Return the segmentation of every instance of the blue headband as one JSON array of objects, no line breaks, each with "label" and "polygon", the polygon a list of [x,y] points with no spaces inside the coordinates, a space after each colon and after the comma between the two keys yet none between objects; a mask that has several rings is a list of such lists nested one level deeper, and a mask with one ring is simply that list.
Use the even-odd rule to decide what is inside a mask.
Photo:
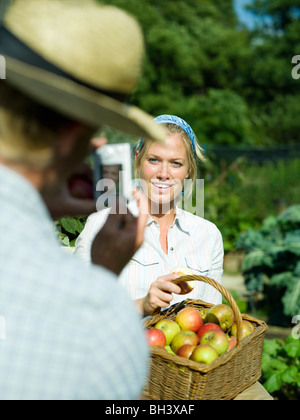
[{"label": "blue headband", "polygon": [[[165,123],[169,123],[174,124],[180,127],[186,132],[189,137],[192,144],[192,149],[195,156],[195,136],[193,131],[189,124],[181,118],[178,117],[173,115],[169,115],[165,114],[167,115],[161,115],[153,119],[155,120],[152,120],[158,123],[158,124]],[[141,139],[139,145],[138,150],[141,147],[143,139]]]}]

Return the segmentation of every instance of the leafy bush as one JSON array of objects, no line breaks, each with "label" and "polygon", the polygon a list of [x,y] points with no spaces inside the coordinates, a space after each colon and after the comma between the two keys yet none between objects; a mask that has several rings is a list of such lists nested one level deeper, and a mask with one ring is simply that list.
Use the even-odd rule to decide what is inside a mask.
[{"label": "leafy bush", "polygon": [[59,219],[55,222],[56,231],[58,236],[59,242],[64,246],[74,246],[77,238],[84,228],[85,222],[87,218],[86,216],[74,217],[67,216]]},{"label": "leafy bush", "polygon": [[271,393],[275,397],[280,399],[299,400],[300,396],[300,337],[296,340],[292,335],[284,340],[278,339],[266,340],[264,341],[262,358],[262,378],[263,384],[267,391]]},{"label": "leafy bush", "polygon": [[201,167],[201,175],[205,180],[205,218],[215,223],[222,233],[225,251],[235,250],[238,237],[248,229],[259,229],[263,220],[270,215],[277,216],[285,208],[299,201],[299,188],[295,180],[300,178],[300,159],[295,159],[288,161],[268,162],[263,165],[250,163],[241,157],[232,163],[219,162],[213,157]]},{"label": "leafy bush", "polygon": [[281,322],[280,318],[282,313],[288,318],[300,313],[300,205],[293,205],[277,217],[270,216],[264,220],[260,231],[249,230],[240,236],[237,243],[238,247],[244,249],[246,253],[241,267],[244,276],[247,289],[253,291],[263,293],[263,302],[269,312],[270,322],[275,323]]}]

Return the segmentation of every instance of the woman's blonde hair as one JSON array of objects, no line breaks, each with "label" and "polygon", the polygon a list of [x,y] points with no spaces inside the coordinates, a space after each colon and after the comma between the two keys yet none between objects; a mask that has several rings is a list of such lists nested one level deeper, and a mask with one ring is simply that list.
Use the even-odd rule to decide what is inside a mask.
[{"label": "woman's blonde hair", "polygon": [[[193,147],[191,140],[186,132],[179,126],[173,123],[163,123],[162,126],[166,127],[168,134],[180,134],[182,138],[186,148],[188,158],[188,162],[190,170],[190,177],[194,183],[196,181],[198,173],[198,165],[205,160],[204,152],[196,140],[195,143],[195,153]],[[136,157],[135,164],[135,173],[136,179],[138,176],[139,168],[140,168],[153,141],[142,139],[137,145],[136,149],[139,152]]]}]

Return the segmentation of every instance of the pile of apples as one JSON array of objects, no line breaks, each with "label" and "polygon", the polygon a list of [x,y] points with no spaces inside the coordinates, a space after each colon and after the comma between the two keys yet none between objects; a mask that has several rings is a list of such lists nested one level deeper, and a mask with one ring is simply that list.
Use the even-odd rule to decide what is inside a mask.
[{"label": "pile of apples", "polygon": [[[232,308],[225,304],[220,304],[209,309],[197,310],[196,308],[188,307],[183,309],[177,313],[175,320],[168,319],[164,319],[158,322],[153,328],[146,330],[147,341],[150,346],[157,346],[164,349],[168,352],[196,362],[208,365],[222,355],[236,346],[237,342],[236,337],[237,333],[237,329]],[[251,334],[255,327],[248,321],[242,320],[242,338]]]}]

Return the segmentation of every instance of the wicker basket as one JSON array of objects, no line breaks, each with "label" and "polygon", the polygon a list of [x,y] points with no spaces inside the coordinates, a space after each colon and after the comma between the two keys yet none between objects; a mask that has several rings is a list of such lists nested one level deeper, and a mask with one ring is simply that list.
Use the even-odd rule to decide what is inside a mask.
[{"label": "wicker basket", "polygon": [[[237,326],[237,345],[232,349],[217,359],[209,365],[203,365],[181,357],[167,353],[165,350],[153,347],[151,353],[148,379],[143,395],[144,399],[157,400],[227,400],[235,398],[241,392],[256,382],[261,377],[261,360],[263,340],[268,327],[265,323],[250,316],[241,314],[232,296],[225,288],[215,281],[207,277],[199,276],[182,276],[181,280],[196,280],[205,282],[216,288],[226,299],[232,308],[234,313]],[[174,320],[178,312],[185,307],[194,307],[198,309],[209,308],[213,306],[202,301],[188,299],[175,305],[163,313],[158,312],[144,322],[144,327],[148,329],[153,328],[158,321],[167,318]],[[242,319],[250,321],[255,327],[255,332],[241,340],[241,323]]]}]

